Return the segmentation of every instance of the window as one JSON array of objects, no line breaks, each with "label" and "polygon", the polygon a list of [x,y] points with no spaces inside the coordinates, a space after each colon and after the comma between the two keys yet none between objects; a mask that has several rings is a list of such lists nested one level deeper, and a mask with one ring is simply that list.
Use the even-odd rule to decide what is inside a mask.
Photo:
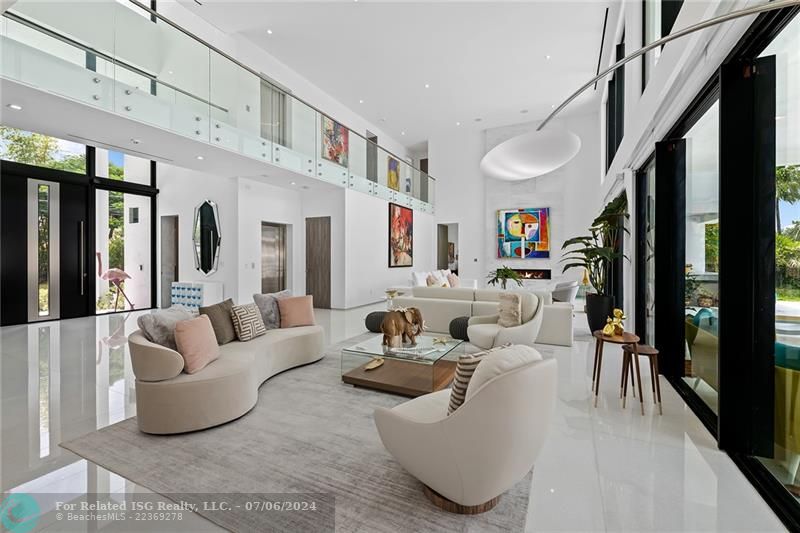
[{"label": "window", "polygon": [[[624,98],[625,86],[625,70],[624,66],[616,70],[609,82],[608,86],[606,106],[606,171],[610,167],[615,155],[624,135],[624,110],[625,102]],[[625,37],[623,32],[622,41],[616,46],[615,53],[615,62],[624,58],[625,54]]]},{"label": "window", "polygon": [[[645,46],[671,33],[673,26],[684,0],[643,0],[643,42]],[[657,48],[647,53],[643,58],[642,81],[642,92],[646,86],[650,76],[661,55],[661,48]]]},{"label": "window", "polygon": [[102,313],[125,310],[147,308],[151,306],[151,272],[152,268],[151,253],[151,200],[148,196],[98,189],[96,193],[96,254],[97,259],[96,296],[96,313]]},{"label": "window", "polygon": [[0,126],[0,159],[8,161],[49,168],[84,174],[86,173],[86,146],[41,134],[4,126]]},{"label": "window", "polygon": [[686,140],[685,291],[686,342],[688,347],[688,360],[685,365],[685,380],[694,391],[713,411],[717,413],[719,332],[718,301],[719,208],[719,105],[716,101],[685,135]]},{"label": "window", "polygon": [[117,151],[95,148],[95,162],[96,176],[109,179],[147,185],[151,185],[151,161],[149,160],[126,154]]},{"label": "window", "polygon": [[800,384],[800,17],[795,17],[763,52],[762,56],[775,56],[776,60],[776,178],[777,206],[775,226],[776,230],[775,290],[776,298],[775,337],[775,428],[773,457],[762,459],[763,464],[796,498],[800,498],[800,396],[797,391]]}]

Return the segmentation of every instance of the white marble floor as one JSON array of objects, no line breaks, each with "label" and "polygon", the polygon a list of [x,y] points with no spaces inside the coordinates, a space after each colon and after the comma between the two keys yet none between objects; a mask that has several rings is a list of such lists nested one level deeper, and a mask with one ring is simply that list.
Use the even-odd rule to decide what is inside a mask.
[{"label": "white marble floor", "polygon": [[[606,349],[599,407],[593,408],[589,391],[593,348],[583,314],[576,316],[576,343],[572,348],[538,345],[544,356],[559,360],[559,389],[555,423],[534,471],[527,531],[784,531],[782,525],[724,452],[717,451],[715,441],[666,381],[662,381],[664,416],[658,416],[649,402],[642,417],[635,403],[623,411],[618,396],[620,358],[615,350]],[[136,313],[0,328],[0,483],[3,493],[24,492],[75,494],[106,492],[122,495],[150,492],[59,447],[58,443],[135,415],[135,388],[124,336],[134,330]],[[317,311],[317,321],[325,327],[330,344],[363,333],[363,316],[380,305],[345,311]],[[218,528],[197,515],[176,525],[138,523],[140,531],[210,531]],[[87,522],[72,530],[131,530],[132,523]],[[51,512],[39,523],[38,530],[61,531]],[[643,374],[646,401],[651,402],[650,385]]]}]

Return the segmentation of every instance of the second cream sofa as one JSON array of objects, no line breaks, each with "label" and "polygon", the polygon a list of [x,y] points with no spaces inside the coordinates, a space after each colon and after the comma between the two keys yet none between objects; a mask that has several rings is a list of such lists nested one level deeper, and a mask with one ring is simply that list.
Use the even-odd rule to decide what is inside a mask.
[{"label": "second cream sofa", "polygon": [[256,405],[259,386],[270,377],[291,368],[320,360],[324,353],[324,330],[319,325],[269,330],[265,334],[247,342],[234,341],[220,346],[220,356],[195,374],[183,374],[184,360],[178,352],[147,340],[139,329],[128,337],[133,371],[136,378],[137,420],[140,431],[155,434],[174,434],[212,427],[242,416]]},{"label": "second cream sofa", "polygon": [[[434,287],[413,287],[410,296],[399,296],[394,298],[393,302],[396,307],[416,307],[420,309],[429,332],[448,333],[450,322],[456,317],[472,317],[494,315],[498,313],[499,297],[506,291],[493,289],[450,288]],[[543,304],[542,322],[535,343],[569,346],[573,345],[573,306],[567,303],[553,302],[550,292],[530,291],[539,297],[540,305]]]}]

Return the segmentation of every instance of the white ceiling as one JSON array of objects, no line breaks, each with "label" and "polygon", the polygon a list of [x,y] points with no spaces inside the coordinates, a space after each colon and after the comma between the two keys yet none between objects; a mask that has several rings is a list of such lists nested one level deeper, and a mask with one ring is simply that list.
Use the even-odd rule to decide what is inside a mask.
[{"label": "white ceiling", "polygon": [[[202,7],[192,1],[181,3],[228,34],[241,34],[409,147],[426,140],[433,131],[459,126],[480,129],[540,119],[596,72],[605,11],[612,1],[465,2],[385,2],[370,0],[314,2],[291,2],[204,0]],[[596,91],[589,91],[566,111],[573,114],[599,96]]]}]

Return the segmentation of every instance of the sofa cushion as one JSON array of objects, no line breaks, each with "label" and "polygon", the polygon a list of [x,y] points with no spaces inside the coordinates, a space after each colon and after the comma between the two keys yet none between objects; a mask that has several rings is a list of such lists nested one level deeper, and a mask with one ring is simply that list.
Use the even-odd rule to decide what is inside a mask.
[{"label": "sofa cushion", "polygon": [[418,287],[416,286],[422,287],[427,286],[426,280],[430,272],[412,272],[412,287]]},{"label": "sofa cushion", "polygon": [[442,286],[441,282],[438,279],[438,278],[431,273],[427,275],[426,282],[426,286],[429,287],[438,287]]},{"label": "sofa cushion", "polygon": [[476,301],[472,303],[472,316],[485,316],[498,314],[499,302]]},{"label": "sofa cushion", "polygon": [[245,342],[264,334],[266,330],[257,306],[253,303],[243,305],[235,306],[231,309],[231,313],[234,326],[238,340]]},{"label": "sofa cushion", "polygon": [[176,324],[181,321],[190,319],[193,317],[183,306],[175,305],[167,309],[154,310],[148,314],[142,315],[137,318],[137,323],[145,338],[151,342],[177,351],[174,332]]},{"label": "sofa cushion", "polygon": [[215,333],[208,315],[201,315],[196,318],[176,323],[175,336],[178,351],[184,359],[184,371],[189,374],[193,374],[201,370],[211,362],[219,357],[219,347]]},{"label": "sofa cushion", "polygon": [[466,288],[454,288],[432,287],[414,287],[412,290],[412,295],[416,298],[440,299],[474,301],[474,290]]},{"label": "sofa cushion", "polygon": [[452,273],[451,273],[447,275],[447,280],[450,287],[455,288],[459,288],[460,286],[460,281],[457,275]]},{"label": "sofa cushion", "polygon": [[498,320],[497,324],[502,327],[514,327],[521,324],[521,298],[519,294],[514,292],[507,292],[500,295],[500,300],[498,310]]},{"label": "sofa cushion", "polygon": [[281,320],[278,302],[281,299],[293,296],[290,290],[285,290],[276,293],[258,294],[253,294],[253,299],[261,314],[262,320],[266,329],[276,329],[280,327]]},{"label": "sofa cushion", "polygon": [[315,324],[313,304],[313,296],[307,295],[297,297],[285,298],[278,301],[281,317],[281,328],[289,328],[301,326],[311,326]]},{"label": "sofa cushion", "polygon": [[462,405],[465,400],[469,384],[475,371],[478,367],[480,362],[491,353],[500,349],[500,347],[468,354],[463,354],[459,356],[456,367],[454,380],[452,385],[450,399],[448,407],[447,414],[451,414]]},{"label": "sofa cushion", "polygon": [[233,306],[233,299],[229,299],[214,305],[199,308],[199,314],[208,316],[216,338],[218,345],[223,345],[236,339],[236,335],[231,316],[231,310]]},{"label": "sofa cushion", "polygon": [[536,361],[542,361],[542,356],[538,351],[531,347],[523,345],[513,345],[496,349],[482,359],[474,370],[472,377],[468,384],[464,401],[468,400],[486,383],[496,377]]},{"label": "sofa cushion", "polygon": [[[422,315],[426,325],[427,331],[435,333],[448,333],[450,321],[454,316],[469,316],[471,312],[472,302],[461,300],[433,298],[398,297],[393,300],[395,307],[415,307],[419,309]],[[461,289],[436,289],[443,291],[457,291]]]}]

